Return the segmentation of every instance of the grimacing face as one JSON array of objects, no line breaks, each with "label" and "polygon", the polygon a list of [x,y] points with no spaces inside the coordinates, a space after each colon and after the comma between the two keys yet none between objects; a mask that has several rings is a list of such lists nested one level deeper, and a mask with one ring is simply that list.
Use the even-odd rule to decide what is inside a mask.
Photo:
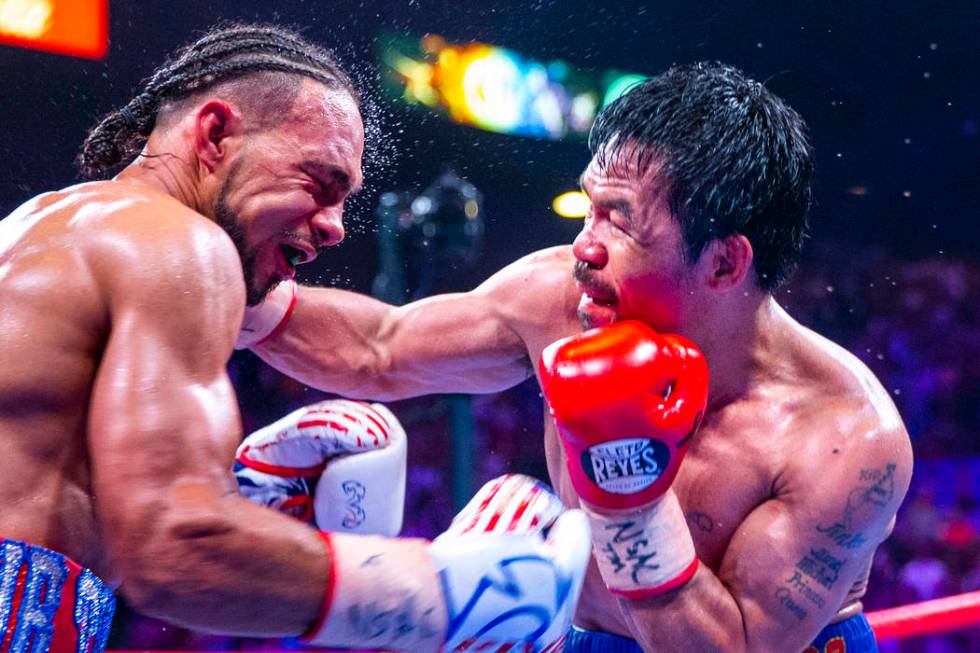
[{"label": "grimacing face", "polygon": [[667,201],[665,182],[655,160],[642,175],[636,171],[635,155],[629,148],[612,155],[606,166],[601,166],[595,156],[581,177],[581,187],[590,197],[592,207],[572,248],[576,259],[574,277],[581,292],[578,314],[585,328],[594,328],[625,319],[638,319],[659,330],[677,332],[693,282],[692,267],[686,262],[681,228],[672,215]]},{"label": "grimacing face", "polygon": [[231,167],[217,198],[214,218],[229,234],[239,251],[245,275],[248,305],[255,305],[280,282],[294,277],[296,265],[313,261],[321,248],[338,244],[344,238],[343,211],[346,199],[361,187],[364,129],[360,113],[354,100],[346,91],[328,89],[317,83],[304,81],[304,85],[288,116],[275,127],[249,135]]}]

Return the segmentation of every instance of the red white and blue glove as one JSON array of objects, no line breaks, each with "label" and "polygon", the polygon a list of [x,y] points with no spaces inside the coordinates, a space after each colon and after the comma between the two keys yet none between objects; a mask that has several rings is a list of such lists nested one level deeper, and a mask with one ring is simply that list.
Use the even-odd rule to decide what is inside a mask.
[{"label": "red white and blue glove", "polygon": [[450,526],[440,537],[454,536],[475,532],[502,533],[537,533],[546,532],[566,509],[560,499],[547,484],[531,477],[519,474],[507,474],[488,481],[454,518]]},{"label": "red white and blue glove", "polygon": [[707,402],[708,370],[701,352],[693,343],[679,336],[659,334],[640,322],[624,321],[552,343],[543,351],[539,366],[542,387],[559,432],[572,482],[590,517],[596,560],[605,583],[612,593],[635,599],[652,596],[682,585],[693,576],[698,565],[692,539],[675,494],[669,490],[690,442],[700,424]]},{"label": "red white and blue glove", "polygon": [[[306,641],[319,646],[347,645],[362,648],[419,652],[496,651],[555,653],[560,650],[574,613],[591,551],[588,518],[579,510],[567,511],[546,485],[528,477],[509,475],[487,483],[453,521],[451,528],[433,541],[327,535],[336,584],[329,592],[324,618]],[[377,614],[363,630],[344,616],[362,614],[367,605]]]},{"label": "red white and blue glove", "polygon": [[234,471],[241,494],[253,502],[270,507],[312,523],[322,530],[366,534],[395,535],[400,531],[403,517],[407,455],[406,434],[397,419],[384,405],[338,399],[319,402],[297,410],[246,437],[237,450]]}]

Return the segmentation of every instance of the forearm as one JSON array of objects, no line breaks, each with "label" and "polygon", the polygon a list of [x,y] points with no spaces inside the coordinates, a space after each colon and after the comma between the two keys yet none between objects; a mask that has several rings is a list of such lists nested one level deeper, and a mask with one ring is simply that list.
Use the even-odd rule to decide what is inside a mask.
[{"label": "forearm", "polygon": [[665,653],[694,651],[735,653],[750,650],[745,638],[744,620],[735,599],[714,573],[702,563],[693,577],[679,589],[651,598],[639,600],[619,599],[620,609],[626,620],[634,637],[646,651]]},{"label": "forearm", "polygon": [[497,310],[498,301],[478,292],[434,296],[395,308],[369,297],[336,289],[300,287],[293,312],[280,333],[252,348],[268,364],[313,387],[354,398],[388,401],[427,394],[453,392],[479,393],[500,391],[522,382],[531,374],[526,345]]},{"label": "forearm", "polygon": [[306,525],[235,496],[215,497],[212,489],[188,487],[156,517],[156,525],[126,542],[120,556],[123,576],[122,593],[140,611],[183,626],[207,631],[268,636],[290,636],[302,634],[316,621],[324,602],[330,566],[327,548],[318,533]]},{"label": "forearm", "polygon": [[299,286],[297,293],[296,304],[283,329],[273,337],[252,348],[257,355],[273,367],[306,384],[326,391],[353,397],[386,400],[399,398],[396,385],[392,384],[387,343],[382,340],[382,328],[395,308],[370,297],[340,290]]}]

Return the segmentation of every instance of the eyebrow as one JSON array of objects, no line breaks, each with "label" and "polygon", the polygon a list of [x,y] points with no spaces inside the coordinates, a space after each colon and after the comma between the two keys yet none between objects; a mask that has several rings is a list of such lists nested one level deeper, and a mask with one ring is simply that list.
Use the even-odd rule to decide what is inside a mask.
[{"label": "eyebrow", "polygon": [[[629,204],[626,200],[613,200],[596,202],[592,200],[595,203],[610,209],[617,210],[622,213],[629,224],[633,227],[633,216],[631,208]],[[590,196],[584,185],[584,181],[586,172],[582,172],[578,179],[578,184],[581,191],[587,196]]]},{"label": "eyebrow", "polygon": [[631,225],[633,224],[633,217],[630,205],[626,200],[611,200],[613,201],[599,202],[599,204],[614,210],[617,210],[622,213],[627,222]]},{"label": "eyebrow", "polygon": [[302,167],[313,172],[318,176],[335,181],[341,185],[350,195],[355,195],[361,190],[362,186],[361,184],[354,186],[348,173],[338,166],[318,160],[307,160],[303,162]]}]

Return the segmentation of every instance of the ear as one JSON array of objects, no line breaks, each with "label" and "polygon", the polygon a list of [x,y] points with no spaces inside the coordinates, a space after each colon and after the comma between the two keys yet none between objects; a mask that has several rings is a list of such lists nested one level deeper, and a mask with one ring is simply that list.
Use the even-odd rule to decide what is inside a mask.
[{"label": "ear", "polygon": [[736,234],[708,242],[700,257],[699,264],[703,269],[707,277],[707,284],[711,289],[722,291],[738,287],[752,271],[753,251],[751,243],[744,235]]},{"label": "ear", "polygon": [[241,129],[241,117],[230,104],[222,100],[212,99],[203,104],[198,110],[195,116],[194,133],[194,145],[198,160],[207,168],[209,172],[213,172],[228,155],[228,138],[237,135]]}]

